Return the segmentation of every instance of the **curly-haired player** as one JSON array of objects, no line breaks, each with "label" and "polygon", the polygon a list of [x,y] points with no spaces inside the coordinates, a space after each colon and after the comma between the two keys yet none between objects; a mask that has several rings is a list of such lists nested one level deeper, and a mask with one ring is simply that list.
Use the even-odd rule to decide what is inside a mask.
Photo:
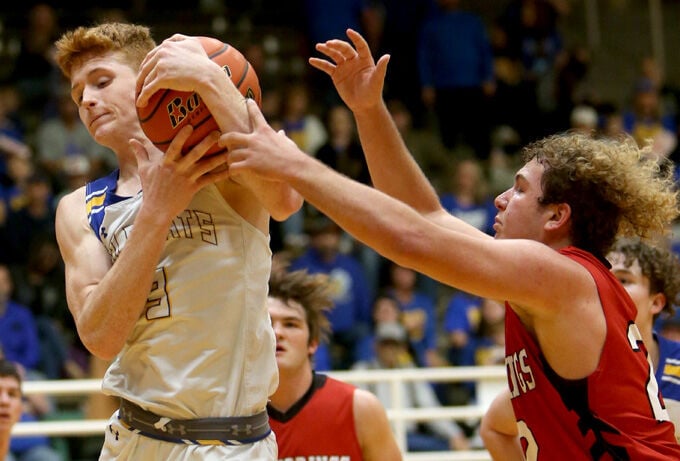
[{"label": "curly-haired player", "polygon": [[637,308],[636,324],[640,331],[655,371],[655,376],[667,410],[675,426],[676,439],[680,440],[680,342],[670,340],[654,331],[655,322],[661,315],[672,317],[676,308],[680,302],[680,260],[676,254],[666,246],[652,245],[637,239],[619,239],[607,257],[612,266],[611,270],[623,285],[633,300]]},{"label": "curly-haired player", "polygon": [[680,460],[680,451],[635,322],[636,307],[603,259],[619,233],[653,236],[666,230],[678,211],[673,179],[632,142],[597,140],[575,134],[558,134],[527,147],[525,164],[517,172],[512,186],[496,198],[495,239],[445,212],[433,188],[407,150],[381,97],[389,56],[382,56],[376,64],[362,35],[349,30],[350,41],[332,40],[316,45],[329,59],[310,58],[310,64],[330,75],[341,97],[354,114],[375,189],[355,182],[299,151],[289,138],[269,127],[255,104],[247,103],[254,130],[249,134],[224,134],[219,142],[233,149],[228,160],[232,176],[254,173],[291,184],[305,199],[359,240],[401,265],[410,267],[451,286],[479,296],[506,302],[506,363],[509,389],[496,399],[483,419],[481,432],[486,446],[494,458],[503,460],[610,459]]}]

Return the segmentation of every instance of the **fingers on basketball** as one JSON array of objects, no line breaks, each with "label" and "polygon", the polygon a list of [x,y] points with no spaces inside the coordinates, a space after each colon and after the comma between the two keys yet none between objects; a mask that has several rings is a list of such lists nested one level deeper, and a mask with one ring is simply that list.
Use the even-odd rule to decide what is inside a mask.
[{"label": "fingers on basketball", "polygon": [[[195,130],[184,145],[183,152],[189,151],[201,141],[211,131],[219,130],[218,126],[207,107],[197,93],[180,91],[171,89],[162,89],[152,95],[147,105],[142,108],[137,108],[138,117],[142,128],[145,134],[156,147],[165,152],[178,131],[187,124],[191,124]],[[261,90],[255,70],[240,51],[231,45],[216,38],[202,36],[198,38],[210,59],[221,66],[225,73],[244,96],[254,100],[261,106]],[[215,144],[205,155],[214,155],[227,150]]]}]

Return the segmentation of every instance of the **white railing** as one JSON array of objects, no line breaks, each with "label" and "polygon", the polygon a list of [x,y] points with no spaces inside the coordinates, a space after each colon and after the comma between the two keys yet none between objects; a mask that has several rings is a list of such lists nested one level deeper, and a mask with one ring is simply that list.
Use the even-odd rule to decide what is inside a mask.
[{"label": "white railing", "polygon": [[[404,454],[404,461],[487,461],[491,459],[486,450],[435,452],[416,453],[406,451],[406,424],[411,421],[422,421],[440,419],[460,421],[478,420],[485,412],[491,399],[506,385],[505,367],[454,367],[387,370],[335,371],[327,373],[340,380],[356,384],[387,382],[392,385],[392,403],[387,410],[388,417],[393,427],[398,443]],[[401,394],[402,388],[400,384],[405,381],[451,382],[476,382],[477,400],[475,404],[464,406],[446,406],[435,408],[405,408]],[[107,421],[102,419],[85,419],[83,420],[29,422],[16,424],[11,435],[22,436],[43,434],[50,436],[89,436],[103,434]],[[30,381],[24,383],[24,394],[46,394],[55,397],[81,396],[100,392],[101,381],[97,379],[76,380]]]}]

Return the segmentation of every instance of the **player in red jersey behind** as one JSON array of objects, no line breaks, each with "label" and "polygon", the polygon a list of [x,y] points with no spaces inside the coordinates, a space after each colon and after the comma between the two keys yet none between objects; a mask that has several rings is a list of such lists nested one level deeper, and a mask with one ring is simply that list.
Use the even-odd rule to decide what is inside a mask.
[{"label": "player in red jersey behind", "polygon": [[268,306],[276,338],[276,358],[279,371],[279,387],[271,397],[267,408],[272,429],[276,435],[280,460],[315,459],[347,459],[362,461],[400,461],[402,457],[391,429],[384,408],[373,394],[314,371],[312,358],[319,344],[329,332],[329,323],[325,315],[332,304],[327,277],[321,273],[312,275],[304,271],[272,270]]}]

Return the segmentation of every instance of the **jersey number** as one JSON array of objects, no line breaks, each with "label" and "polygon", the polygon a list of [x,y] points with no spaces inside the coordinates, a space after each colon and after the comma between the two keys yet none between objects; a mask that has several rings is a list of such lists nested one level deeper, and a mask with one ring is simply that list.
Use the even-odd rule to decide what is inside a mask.
[{"label": "jersey number", "polygon": [[147,320],[152,320],[171,316],[170,315],[170,306],[166,289],[166,274],[164,268],[157,268],[155,274],[150,293],[147,299],[146,306],[146,316]]},{"label": "jersey number", "polygon": [[[669,415],[662,402],[655,377],[652,363],[647,353],[648,374],[646,390],[649,403],[655,418],[658,421],[669,421]],[[525,457],[527,461],[535,461],[538,456],[539,447],[529,427],[525,422],[521,420],[517,422],[520,440],[525,453]],[[630,345],[635,352],[643,352],[640,348],[639,344],[643,342],[640,332],[635,324],[631,323],[628,328],[627,335]]]},{"label": "jersey number", "polygon": [[[656,380],[652,363],[649,355],[645,352],[648,364],[648,374],[646,390],[649,403],[656,420],[659,421],[669,421],[669,416],[661,399],[657,381]],[[641,335],[637,327],[634,323],[630,323],[628,329],[628,336],[629,342],[633,350],[637,352],[641,351],[639,344],[643,343]]]}]

